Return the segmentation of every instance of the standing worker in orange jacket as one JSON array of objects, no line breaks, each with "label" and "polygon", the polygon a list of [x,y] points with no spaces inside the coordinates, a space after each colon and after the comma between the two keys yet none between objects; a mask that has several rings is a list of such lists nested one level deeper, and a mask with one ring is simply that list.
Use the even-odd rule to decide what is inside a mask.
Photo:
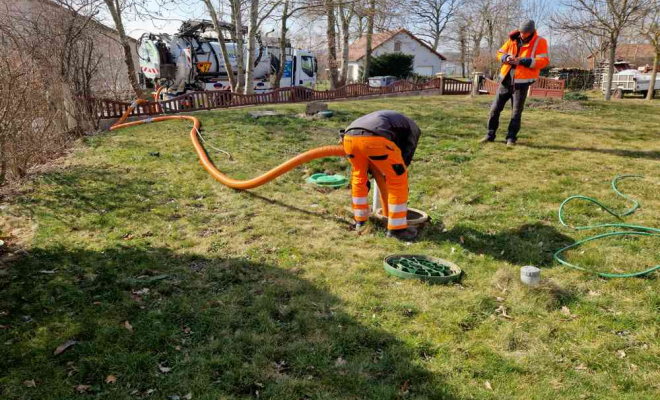
[{"label": "standing worker in orange jacket", "polygon": [[388,235],[403,240],[413,240],[417,233],[416,229],[407,225],[408,173],[407,168],[410,164],[416,149],[421,132],[413,120],[397,112],[384,110],[371,113],[359,118],[351,123],[341,134],[344,149],[352,166],[351,188],[354,217],[358,230],[369,218],[368,191],[368,170],[371,163],[385,178],[388,196]]},{"label": "standing worker in orange jacket", "polygon": [[499,124],[500,114],[507,102],[511,99],[513,107],[511,120],[509,124],[506,140],[508,146],[514,146],[517,140],[517,135],[520,129],[522,113],[529,88],[539,76],[539,72],[549,64],[547,41],[537,34],[534,21],[528,20],[522,24],[518,30],[512,32],[509,39],[499,50],[497,55],[498,59],[502,64],[500,72],[501,83],[491,107],[489,119],[487,125],[487,134],[479,143],[494,142]]}]

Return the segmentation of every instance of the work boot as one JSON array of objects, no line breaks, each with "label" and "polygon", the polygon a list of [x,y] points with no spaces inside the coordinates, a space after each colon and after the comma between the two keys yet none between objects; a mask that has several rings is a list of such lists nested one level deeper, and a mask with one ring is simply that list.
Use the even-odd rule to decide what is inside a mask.
[{"label": "work boot", "polygon": [[356,222],[354,227],[355,231],[359,231],[358,232],[364,228],[366,224],[366,222]]},{"label": "work boot", "polygon": [[418,233],[416,228],[412,227],[408,227],[404,229],[392,230],[388,230],[387,235],[389,237],[393,237],[403,241],[411,241],[415,239]]},{"label": "work boot", "polygon": [[486,136],[484,137],[477,142],[480,144],[485,144],[490,142],[494,142],[494,138],[488,137],[490,136]]},{"label": "work boot", "polygon": [[516,146],[516,142],[512,139],[507,139],[506,145],[509,147],[514,147]]}]

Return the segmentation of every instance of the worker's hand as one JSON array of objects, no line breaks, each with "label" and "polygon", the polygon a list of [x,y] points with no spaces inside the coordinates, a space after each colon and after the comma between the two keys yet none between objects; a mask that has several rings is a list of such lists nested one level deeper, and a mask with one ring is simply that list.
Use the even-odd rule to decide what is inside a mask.
[{"label": "worker's hand", "polygon": [[509,57],[505,62],[506,64],[513,65],[518,65],[520,60],[520,58],[518,57]]}]

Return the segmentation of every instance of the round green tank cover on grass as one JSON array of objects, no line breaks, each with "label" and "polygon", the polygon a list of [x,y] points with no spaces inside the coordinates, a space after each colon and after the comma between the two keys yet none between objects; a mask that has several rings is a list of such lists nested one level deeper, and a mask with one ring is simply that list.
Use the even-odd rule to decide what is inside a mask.
[{"label": "round green tank cover on grass", "polygon": [[322,173],[318,173],[312,175],[306,179],[306,182],[317,186],[331,188],[337,188],[346,186],[349,182],[347,178],[341,175],[336,174],[334,175],[329,175]]},{"label": "round green tank cover on grass", "polygon": [[316,114],[318,115],[325,118],[331,118],[334,114],[334,112],[330,110],[326,111],[320,111]]},{"label": "round green tank cover on grass", "polygon": [[423,255],[403,254],[388,255],[384,260],[384,269],[392,275],[405,279],[419,279],[434,284],[438,283],[443,284],[459,280],[462,273],[461,269],[456,265],[446,260]]}]

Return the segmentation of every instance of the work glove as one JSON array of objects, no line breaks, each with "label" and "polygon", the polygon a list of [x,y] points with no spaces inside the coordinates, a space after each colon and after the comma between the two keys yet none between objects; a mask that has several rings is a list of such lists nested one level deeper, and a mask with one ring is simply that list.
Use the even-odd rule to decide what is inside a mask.
[{"label": "work glove", "polygon": [[344,129],[340,129],[342,130],[339,130],[339,143],[342,144],[344,139],[345,134],[345,130]]}]

